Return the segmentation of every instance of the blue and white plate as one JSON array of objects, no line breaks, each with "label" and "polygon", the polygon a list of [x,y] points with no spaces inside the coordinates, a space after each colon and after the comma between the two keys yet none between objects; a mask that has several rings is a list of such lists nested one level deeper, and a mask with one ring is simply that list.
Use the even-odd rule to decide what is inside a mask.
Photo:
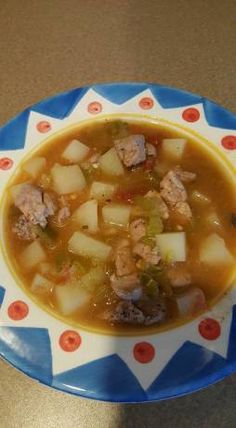
[{"label": "blue and white plate", "polygon": [[[188,323],[168,331],[140,336],[116,337],[74,328],[55,318],[34,303],[17,284],[9,266],[1,253],[0,266],[0,355],[10,363],[28,375],[49,386],[84,397],[117,402],[134,402],[160,400],[192,392],[217,381],[236,370],[236,288],[232,287],[228,292],[211,310]],[[40,145],[47,138],[69,126],[113,114],[165,122],[171,127],[179,130],[215,147],[227,160],[229,167],[236,166],[236,116],[207,99],[179,90],[155,84],[137,83],[116,83],[96,85],[80,88],[55,96],[30,107],[0,129],[0,196],[18,164],[28,151]],[[1,249],[4,254],[4,243],[1,239]],[[0,217],[2,231],[2,211]]]}]

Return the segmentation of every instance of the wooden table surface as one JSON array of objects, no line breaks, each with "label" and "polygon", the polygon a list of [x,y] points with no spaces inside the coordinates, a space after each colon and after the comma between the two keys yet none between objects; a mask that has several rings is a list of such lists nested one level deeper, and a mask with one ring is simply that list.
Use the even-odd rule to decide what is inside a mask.
[{"label": "wooden table surface", "polygon": [[[29,105],[53,94],[86,84],[108,81],[143,81],[156,82],[185,89],[205,96],[236,112],[236,4],[235,0],[148,0],[9,0],[0,4],[0,125]],[[121,405],[92,402],[51,390],[38,384],[17,371],[4,362],[0,360],[0,428],[90,428],[144,427],[177,428],[236,428],[236,374],[208,389],[191,395],[166,402],[138,405]]]}]

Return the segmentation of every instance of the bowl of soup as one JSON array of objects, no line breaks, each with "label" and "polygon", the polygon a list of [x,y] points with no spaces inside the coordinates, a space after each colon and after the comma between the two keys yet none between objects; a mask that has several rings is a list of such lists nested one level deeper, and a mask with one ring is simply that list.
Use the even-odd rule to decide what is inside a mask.
[{"label": "bowl of soup", "polygon": [[157,85],[128,83],[100,85],[74,90],[34,105],[0,130],[1,222],[0,355],[25,373],[50,386],[85,397],[111,401],[132,402],[157,400],[188,393],[222,378],[235,370],[236,352],[234,344],[236,332],[234,307],[236,299],[234,284],[236,276],[236,117],[210,101],[185,92]]}]

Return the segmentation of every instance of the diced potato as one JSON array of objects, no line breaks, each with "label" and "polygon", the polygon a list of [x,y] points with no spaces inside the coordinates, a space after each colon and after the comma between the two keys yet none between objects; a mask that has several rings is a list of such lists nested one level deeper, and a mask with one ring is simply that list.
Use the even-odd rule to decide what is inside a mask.
[{"label": "diced potato", "polygon": [[29,174],[34,178],[38,177],[38,176],[45,167],[46,165],[46,159],[43,157],[35,157],[33,158],[24,164],[23,169],[25,171]]},{"label": "diced potato", "polygon": [[80,284],[85,288],[91,291],[97,286],[98,286],[103,283],[104,280],[106,276],[104,267],[100,266],[98,266],[93,268],[89,271],[89,272],[82,276],[80,280]]},{"label": "diced potato", "polygon": [[26,247],[21,256],[21,260],[22,264],[25,268],[30,269],[34,267],[38,264],[44,261],[46,257],[46,254],[41,245],[38,241],[34,241]]},{"label": "diced potato", "polygon": [[117,154],[115,148],[112,148],[109,150],[100,157],[99,161],[100,167],[102,172],[106,174],[116,176],[123,175],[124,173],[124,168],[122,164],[120,159]]},{"label": "diced potato", "polygon": [[86,145],[75,139],[71,141],[71,142],[66,148],[62,154],[62,157],[70,161],[71,162],[76,163],[84,160],[88,154],[90,150]]},{"label": "diced potato", "polygon": [[80,191],[86,187],[86,181],[82,172],[78,165],[64,166],[57,164],[55,164],[51,170],[51,173],[53,181],[53,185],[56,192],[60,194],[66,194]]},{"label": "diced potato", "polygon": [[202,205],[209,205],[207,204],[211,203],[211,199],[206,195],[199,191],[195,189],[196,190],[193,190],[190,196],[191,200],[195,202],[197,202]]},{"label": "diced potato", "polygon": [[31,289],[34,293],[48,293],[53,290],[54,287],[54,283],[48,280],[48,279],[41,275],[37,273],[34,277],[32,282]]},{"label": "diced potato", "polygon": [[115,184],[106,183],[102,182],[94,181],[92,184],[90,191],[90,197],[93,198],[94,198],[100,201],[103,201],[107,199],[111,198],[115,191],[117,187]]},{"label": "diced potato", "polygon": [[79,207],[75,212],[73,217],[79,224],[82,228],[86,226],[86,228],[90,233],[94,233],[98,231],[98,204],[97,200],[93,199],[93,200],[86,201],[86,202],[79,206]]},{"label": "diced potato", "polygon": [[227,248],[224,241],[218,234],[214,233],[213,233],[206,238],[202,244],[200,250],[200,261],[211,265],[228,264],[233,263],[235,260],[231,253],[230,252]]},{"label": "diced potato", "polygon": [[214,228],[220,229],[218,228],[222,227],[220,220],[216,212],[212,211],[214,212],[210,212],[206,217],[205,220],[208,224],[209,225],[213,227]]},{"label": "diced potato", "polygon": [[92,258],[100,259],[105,261],[109,256],[111,252],[111,247],[103,242],[100,241],[86,235],[81,232],[75,232],[70,239],[68,245],[69,251],[76,254],[87,257]]},{"label": "diced potato", "polygon": [[40,264],[39,268],[41,273],[43,274],[47,274],[52,269],[52,265],[50,263],[44,262]]},{"label": "diced potato", "polygon": [[129,205],[125,205],[112,203],[111,204],[103,206],[102,210],[102,214],[104,222],[104,223],[114,225],[120,226],[127,227],[129,223],[131,208]]},{"label": "diced potato", "polygon": [[66,285],[64,286],[58,286],[55,288],[55,292],[56,298],[59,308],[59,309],[63,315],[69,315],[71,314],[84,305],[89,302],[91,296],[88,292],[81,288],[72,286],[70,285]]},{"label": "diced potato", "polygon": [[179,160],[182,158],[187,141],[186,139],[176,138],[178,139],[172,138],[166,138],[168,139],[163,139],[162,146],[162,151],[166,156],[175,160]]},{"label": "diced potato", "polygon": [[157,235],[156,236],[156,242],[162,258],[167,261],[174,262],[182,261],[186,261],[186,237],[185,232],[176,232],[172,233],[165,233]]}]

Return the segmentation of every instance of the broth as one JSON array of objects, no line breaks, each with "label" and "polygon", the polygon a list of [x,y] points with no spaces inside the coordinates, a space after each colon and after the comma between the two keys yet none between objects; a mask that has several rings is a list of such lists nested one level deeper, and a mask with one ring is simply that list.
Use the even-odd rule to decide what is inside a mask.
[{"label": "broth", "polygon": [[[22,163],[7,189],[4,212],[4,225],[7,254],[20,281],[26,290],[38,303],[70,323],[102,331],[128,333],[156,331],[190,319],[214,303],[231,284],[235,268],[236,242],[235,216],[236,210],[235,185],[218,161],[203,145],[167,127],[148,122],[124,121],[107,119],[100,122],[96,121],[69,131],[41,147]],[[135,161],[134,149],[140,149],[140,159]],[[101,190],[101,183],[108,185]],[[49,195],[49,203],[44,195]],[[78,142],[71,145],[72,140]]]}]

